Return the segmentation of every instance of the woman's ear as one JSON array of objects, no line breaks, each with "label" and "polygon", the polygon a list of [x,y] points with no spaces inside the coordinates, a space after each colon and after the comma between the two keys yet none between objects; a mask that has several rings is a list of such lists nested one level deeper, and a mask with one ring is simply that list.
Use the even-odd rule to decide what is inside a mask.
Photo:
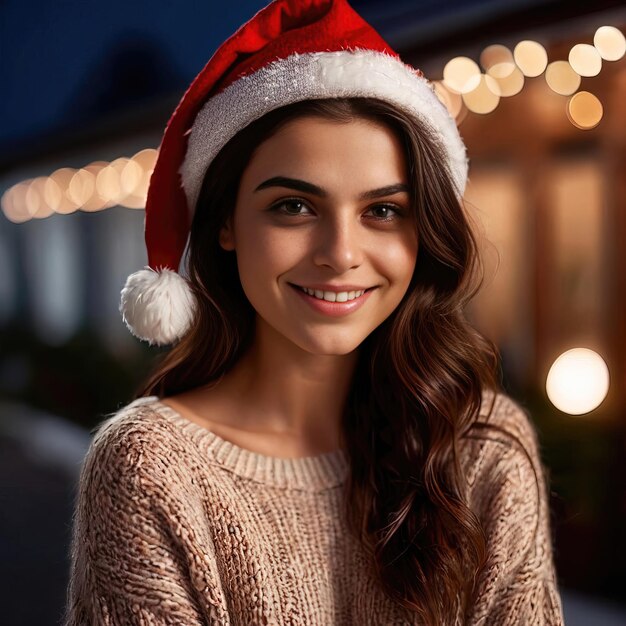
[{"label": "woman's ear", "polygon": [[232,221],[231,217],[229,217],[220,231],[219,238],[219,243],[222,248],[227,251],[231,251],[235,249],[234,236],[232,226]]}]

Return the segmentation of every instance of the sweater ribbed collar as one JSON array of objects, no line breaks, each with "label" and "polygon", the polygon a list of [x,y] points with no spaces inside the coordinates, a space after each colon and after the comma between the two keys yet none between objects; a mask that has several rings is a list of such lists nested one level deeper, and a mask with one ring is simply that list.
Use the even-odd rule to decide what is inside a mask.
[{"label": "sweater ribbed collar", "polygon": [[242,477],[251,479],[257,482],[277,487],[298,489],[309,491],[319,491],[331,488],[341,484],[347,476],[349,465],[345,451],[341,449],[314,456],[291,458],[286,458],[264,455],[241,447],[222,438],[205,427],[191,421],[164,403],[156,396],[148,396],[134,401],[131,405],[147,405],[190,436],[202,450],[218,464],[228,470]]}]

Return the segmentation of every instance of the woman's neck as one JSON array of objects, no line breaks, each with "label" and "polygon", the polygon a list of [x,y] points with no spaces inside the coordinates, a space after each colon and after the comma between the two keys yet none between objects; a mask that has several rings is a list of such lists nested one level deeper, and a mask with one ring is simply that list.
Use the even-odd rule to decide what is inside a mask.
[{"label": "woman's neck", "polygon": [[290,437],[325,444],[326,448],[340,447],[341,418],[358,356],[357,351],[344,355],[314,355],[301,349],[267,325],[259,324],[252,347],[223,378],[214,390],[222,398],[234,403],[235,412],[240,418],[240,426],[245,429],[284,434]]}]

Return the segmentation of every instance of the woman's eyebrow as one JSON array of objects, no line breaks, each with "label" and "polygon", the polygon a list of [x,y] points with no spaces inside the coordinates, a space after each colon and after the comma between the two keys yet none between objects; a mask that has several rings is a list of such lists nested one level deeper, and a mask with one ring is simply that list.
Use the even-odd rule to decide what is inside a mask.
[{"label": "woman's eyebrow", "polygon": [[399,193],[409,193],[409,186],[402,183],[397,183],[372,190],[360,194],[359,199],[364,200],[374,199]]},{"label": "woman's eyebrow", "polygon": [[256,187],[255,192],[272,187],[284,187],[316,195],[324,198],[328,197],[328,193],[320,187],[312,183],[303,180],[290,178],[282,176],[275,176],[263,182]]},{"label": "woman's eyebrow", "polygon": [[[312,183],[303,180],[290,178],[281,176],[277,176],[264,181],[255,188],[255,192],[271,187],[284,187],[312,194],[324,198],[328,198],[328,193],[322,188]],[[359,197],[360,200],[367,200],[390,195],[402,192],[409,193],[409,189],[408,185],[401,183],[398,183],[361,193]]]}]

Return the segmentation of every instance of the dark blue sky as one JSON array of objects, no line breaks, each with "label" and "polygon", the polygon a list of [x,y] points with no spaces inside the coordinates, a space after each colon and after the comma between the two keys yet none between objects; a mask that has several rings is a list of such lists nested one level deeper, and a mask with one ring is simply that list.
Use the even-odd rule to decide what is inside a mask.
[{"label": "dark blue sky", "polygon": [[73,112],[79,118],[90,112],[84,108],[98,107],[98,97],[111,79],[110,73],[123,74],[134,55],[142,62],[157,61],[163,70],[163,78],[158,74],[146,80],[155,84],[144,85],[144,89],[168,92],[185,87],[224,38],[267,3],[262,0],[238,0],[234,2],[127,0],[57,0],[35,1],[5,0],[0,6],[0,82],[4,96],[1,100],[0,145],[19,138],[44,132]]}]

